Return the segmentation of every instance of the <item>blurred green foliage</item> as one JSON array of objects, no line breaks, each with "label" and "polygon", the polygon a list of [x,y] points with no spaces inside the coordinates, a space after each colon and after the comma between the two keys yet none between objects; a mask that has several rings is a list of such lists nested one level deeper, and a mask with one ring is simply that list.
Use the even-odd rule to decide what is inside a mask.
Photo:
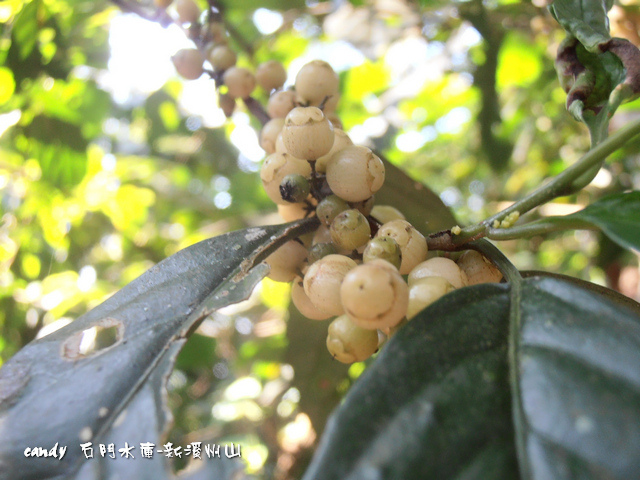
[{"label": "blurred green foliage", "polygon": [[[259,124],[241,109],[225,123],[210,87],[199,80],[199,90],[171,74],[161,86],[147,91],[114,76],[115,58],[113,26],[124,14],[110,3],[75,0],[0,1],[0,19],[5,25],[0,44],[0,364],[31,340],[65,324],[97,304],[162,259],[195,242],[237,228],[279,221],[260,184],[252,134]],[[331,61],[340,74],[342,95],[337,112],[354,141],[375,147],[394,163],[438,193],[463,225],[476,222],[523,195],[576,160],[589,146],[588,133],[564,109],[565,96],[552,65],[563,32],[545,9],[522,1],[477,2],[394,1],[308,2],[278,0],[242,2],[228,0],[224,17],[239,34],[230,39],[241,64],[252,67],[270,58],[282,61],[293,75],[305,61],[318,57]],[[266,280],[250,301],[211,316],[188,342],[169,381],[169,399],[176,421],[170,437],[175,444],[220,437],[243,441],[250,471],[265,477],[295,478],[308,462],[310,445],[322,430],[326,417],[365,366],[343,367],[324,353],[324,327],[289,312],[288,286]],[[638,298],[638,259],[595,234],[579,232],[501,244],[518,268],[551,270],[610,285]],[[608,162],[596,181],[580,194],[544,208],[532,216],[570,213],[606,194],[640,187],[638,140]],[[615,7],[614,33],[638,42],[638,12],[635,6]],[[614,129],[640,113],[637,101],[622,108],[612,122]],[[263,35],[258,9],[281,25]],[[129,43],[149,21],[129,22]],[[169,53],[156,66],[159,78],[170,65]],[[490,128],[481,129],[476,119],[492,118]],[[489,39],[482,37],[486,29],[496,34]],[[268,94],[259,91],[258,99],[265,102]]]}]

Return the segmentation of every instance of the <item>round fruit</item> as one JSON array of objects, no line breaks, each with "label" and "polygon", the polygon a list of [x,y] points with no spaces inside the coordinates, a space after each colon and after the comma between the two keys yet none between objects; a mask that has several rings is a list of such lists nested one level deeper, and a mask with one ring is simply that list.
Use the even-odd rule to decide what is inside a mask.
[{"label": "round fruit", "polygon": [[388,205],[375,205],[372,209],[370,215],[379,222],[383,224],[387,223],[393,220],[405,220],[405,216],[396,208]]},{"label": "round fruit", "polygon": [[285,205],[277,205],[278,212],[281,217],[285,222],[289,222],[305,218],[307,214],[306,205],[302,203],[298,203],[290,204]]},{"label": "round fruit", "polygon": [[282,138],[287,151],[298,158],[313,161],[330,151],[334,140],[334,134],[332,126],[325,117],[321,110],[315,107],[296,107],[288,113],[282,132]]},{"label": "round fruit", "polygon": [[197,22],[200,15],[201,11],[199,7],[194,0],[176,0],[174,5],[180,21],[182,23],[190,23],[192,24]]},{"label": "round fruit", "polygon": [[383,186],[385,175],[385,168],[383,162],[370,149],[360,146],[349,146],[334,154],[327,165],[326,170],[327,182],[334,193],[345,200],[351,202],[365,201]]},{"label": "round fruit", "polygon": [[296,277],[292,284],[291,294],[292,300],[298,311],[306,317],[313,320],[325,320],[331,317],[331,315],[317,309],[310,300],[304,291],[303,285],[303,281],[301,277]]},{"label": "round fruit", "polygon": [[308,253],[308,263],[312,264],[328,255],[337,254],[338,252],[335,246],[331,243],[317,243],[312,245]]},{"label": "round fruit", "polygon": [[340,297],[340,287],[345,276],[352,269],[358,265],[351,258],[341,255],[328,255],[319,260],[311,265],[304,277],[304,290],[314,306],[320,310],[332,315],[341,315],[344,311]]},{"label": "round fruit", "polygon": [[291,203],[298,203],[304,201],[308,196],[310,192],[310,183],[305,177],[299,174],[291,174],[284,177],[279,188],[282,199]]},{"label": "round fruit", "polygon": [[200,51],[194,48],[186,48],[177,51],[175,55],[171,57],[172,60],[177,72],[184,78],[190,80],[194,80],[202,76],[204,59]]},{"label": "round fruit", "polygon": [[466,275],[468,280],[468,285],[474,285],[484,283],[495,283],[500,282],[503,276],[499,269],[481,254],[474,250],[467,250],[458,259],[457,264]]},{"label": "round fruit", "polygon": [[317,106],[327,97],[337,95],[339,86],[339,78],[331,66],[326,62],[319,60],[315,60],[304,65],[296,76],[295,85],[295,89],[298,97],[303,103]]},{"label": "round fruit", "polygon": [[338,128],[334,128],[334,142],[332,146],[330,151],[326,154],[318,158],[316,162],[316,170],[321,173],[325,173],[327,164],[333,155],[337,152],[349,146],[353,145],[353,143],[346,133],[342,130]]},{"label": "round fruit", "polygon": [[360,211],[363,215],[367,216],[371,213],[375,200],[373,195],[367,199],[362,201],[356,202],[351,202],[350,205],[351,207]]},{"label": "round fruit", "polygon": [[410,286],[418,280],[423,278],[437,276],[445,278],[452,284],[454,288],[461,288],[468,285],[468,280],[465,273],[461,270],[455,262],[447,258],[441,257],[436,257],[425,261],[414,267],[409,274],[408,281]]},{"label": "round fruit", "polygon": [[262,129],[260,135],[260,147],[269,154],[276,152],[276,141],[284,125],[284,119],[280,118],[274,118],[266,123]]},{"label": "round fruit", "polygon": [[369,223],[365,216],[357,210],[351,209],[342,212],[336,216],[331,224],[330,229],[332,241],[337,248],[348,250],[353,250],[365,244],[369,241],[371,235],[371,231]]},{"label": "round fruit", "polygon": [[211,22],[208,29],[207,34],[207,38],[213,41],[214,44],[226,44],[228,39],[226,29],[222,22]]},{"label": "round fruit", "polygon": [[291,282],[297,275],[304,262],[307,257],[307,250],[302,244],[294,240],[291,240],[280,247],[273,253],[267,257],[265,261],[271,268],[268,277],[276,281],[283,282]]},{"label": "round fruit", "polygon": [[279,204],[288,204],[281,196],[280,189],[280,185],[285,176],[292,174],[299,174],[305,177],[311,176],[311,168],[308,162],[296,158],[286,153],[273,153],[266,158],[261,168],[260,175],[265,191],[274,203]]},{"label": "round fruit", "polygon": [[334,358],[339,361],[347,364],[365,360],[375,353],[378,347],[378,335],[376,331],[364,329],[358,326],[346,315],[341,315],[332,321],[329,326],[326,344],[329,351]]},{"label": "round fruit", "polygon": [[329,195],[320,201],[316,209],[316,214],[320,221],[325,225],[330,226],[337,215],[349,209],[350,209],[349,205],[343,200],[335,195]]},{"label": "round fruit", "polygon": [[447,293],[455,289],[449,281],[443,277],[434,276],[421,279],[409,287],[409,302],[406,316],[410,320],[425,308],[439,299]]},{"label": "round fruit", "polygon": [[283,86],[287,78],[287,74],[283,65],[279,62],[275,60],[270,60],[259,65],[256,71],[256,78],[258,83],[265,91],[269,92]]},{"label": "round fruit", "polygon": [[399,323],[404,317],[407,311],[409,294],[408,287],[395,267],[383,260],[376,260],[357,266],[346,275],[340,289],[342,303],[346,313],[360,327],[373,330],[391,327]]},{"label": "round fruit", "polygon": [[395,268],[400,268],[402,257],[401,249],[395,240],[389,236],[373,238],[367,245],[363,253],[363,262],[367,263],[377,259],[384,260],[392,264]]},{"label": "round fruit", "polygon": [[390,236],[395,240],[401,249],[402,257],[402,262],[399,270],[402,275],[408,274],[417,265],[426,259],[428,249],[425,237],[419,232],[408,222],[404,220],[394,220],[381,226],[376,235],[376,237]]},{"label": "round fruit", "polygon": [[267,112],[271,118],[285,118],[290,111],[296,106],[295,101],[295,92],[289,90],[284,91],[279,91],[274,93],[269,99],[267,105]]},{"label": "round fruit", "polygon": [[218,45],[213,48],[210,52],[208,56],[208,60],[212,65],[215,70],[219,71],[226,70],[236,64],[237,57],[234,51],[226,45]]},{"label": "round fruit", "polygon": [[228,95],[234,98],[248,98],[255,88],[256,84],[255,76],[248,70],[244,68],[234,66],[226,70],[223,76],[223,82],[228,88]]},{"label": "round fruit", "polygon": [[320,243],[332,243],[330,231],[328,227],[322,224],[316,231],[313,237],[312,244],[313,245]]}]

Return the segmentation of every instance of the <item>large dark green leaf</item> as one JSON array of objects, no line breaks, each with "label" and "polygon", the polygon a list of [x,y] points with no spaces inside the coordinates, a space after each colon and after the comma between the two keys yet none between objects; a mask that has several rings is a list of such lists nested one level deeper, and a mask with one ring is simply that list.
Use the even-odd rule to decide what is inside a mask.
[{"label": "large dark green leaf", "polygon": [[555,0],[549,8],[552,14],[565,30],[575,37],[591,52],[596,52],[597,46],[611,38],[609,34],[607,12],[611,7],[613,2],[606,0]]},{"label": "large dark green leaf", "polygon": [[[305,479],[482,479],[516,478],[537,479],[591,478],[614,479],[636,478],[640,467],[640,319],[624,307],[613,304],[592,290],[585,290],[559,279],[531,277],[520,283],[516,325],[521,327],[515,351],[516,366],[511,371],[517,387],[513,398],[507,381],[510,302],[509,285],[486,284],[455,291],[429,307],[397,333],[355,385],[333,415]],[[520,474],[516,465],[516,444],[519,448]],[[512,423],[511,402],[515,407],[516,422]]]},{"label": "large dark green leaf", "polygon": [[396,334],[352,388],[343,403],[331,417],[315,457],[304,479],[309,480],[339,479],[447,479],[451,478],[510,479],[515,477],[517,470],[512,441],[513,433],[511,420],[507,357],[508,286],[493,284],[454,292],[431,306]]},{"label": "large dark green leaf", "polygon": [[543,479],[586,478],[621,479],[636,478],[640,469],[640,319],[625,309],[616,306],[598,296],[557,279],[545,278],[530,278],[523,283],[519,315],[521,328],[517,350],[520,396],[515,399],[516,413],[521,421],[520,437],[524,451],[521,460],[524,478]]},{"label": "large dark green leaf", "polygon": [[611,195],[601,199],[580,211],[562,218],[569,221],[576,220],[583,221],[598,227],[613,240],[623,247],[640,250],[640,190],[631,192]]},{"label": "large dark green leaf", "polygon": [[[247,298],[254,286],[268,272],[266,265],[254,265],[285,240],[313,228],[313,221],[300,221],[292,224],[243,230],[207,240],[181,251],[157,265],[102,304],[67,326],[26,346],[0,369],[0,439],[0,479],[21,478],[26,479],[69,478],[80,468],[83,457],[79,444],[88,441],[103,443],[109,438],[124,439],[112,426],[118,417],[129,408],[147,411],[148,415],[127,416],[127,431],[153,432],[156,436],[143,440],[159,444],[166,424],[166,413],[161,407],[163,402],[158,388],[163,384],[182,342],[202,319],[218,308]],[[81,341],[95,326],[114,333],[114,340],[109,346],[84,353]],[[50,458],[24,458],[24,448],[36,446],[52,447],[56,443],[69,448],[63,461]],[[145,475],[139,474],[131,461],[134,473],[121,478],[153,478],[151,464]],[[113,465],[114,473],[123,467]]]}]

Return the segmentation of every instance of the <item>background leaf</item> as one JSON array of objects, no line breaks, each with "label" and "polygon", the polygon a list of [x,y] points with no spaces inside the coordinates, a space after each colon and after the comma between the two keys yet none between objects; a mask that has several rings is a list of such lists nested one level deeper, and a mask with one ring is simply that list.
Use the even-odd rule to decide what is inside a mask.
[{"label": "background leaf", "polygon": [[[158,408],[158,382],[168,375],[173,357],[192,328],[214,310],[247,298],[255,285],[268,272],[268,267],[261,265],[249,271],[252,266],[287,238],[308,231],[313,222],[304,221],[291,224],[243,230],[209,239],[183,250],[157,265],[102,304],[67,326],[26,346],[0,369],[0,435],[4,440],[0,452],[0,478],[66,478],[77,470],[83,457],[78,444],[91,440],[96,443],[106,435],[115,420],[139,392],[133,407],[146,400]],[[120,331],[113,345],[85,356],[80,349],[82,335],[96,325],[113,326]],[[154,431],[158,438],[144,440],[158,444],[166,423],[166,412],[150,409],[156,417],[150,426],[143,423],[153,420],[153,416],[134,417],[128,421],[142,432]],[[64,461],[48,458],[24,458],[24,448],[36,445],[53,445],[57,442],[69,447]],[[145,384],[150,380],[156,382],[153,392],[145,391]]]},{"label": "background leaf", "polygon": [[564,217],[567,221],[576,220],[584,221],[598,227],[613,240],[622,246],[640,251],[640,190],[631,192],[611,195],[599,200],[580,211]]}]

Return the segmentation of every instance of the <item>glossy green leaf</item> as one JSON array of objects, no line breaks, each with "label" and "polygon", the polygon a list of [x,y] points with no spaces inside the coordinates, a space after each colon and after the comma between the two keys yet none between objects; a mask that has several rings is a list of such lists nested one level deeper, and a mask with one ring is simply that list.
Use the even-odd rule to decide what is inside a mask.
[{"label": "glossy green leaf", "polygon": [[[89,440],[96,444],[111,437],[113,424],[129,408],[142,408],[148,415],[127,417],[128,428],[142,432],[153,432],[155,437],[142,439],[159,445],[166,423],[167,415],[158,387],[162,385],[184,340],[200,321],[217,309],[247,298],[256,284],[269,270],[265,264],[255,265],[286,239],[304,233],[315,225],[311,220],[291,224],[243,230],[206,240],[183,250],[160,263],[103,303],[67,326],[26,346],[0,369],[0,439],[0,479],[19,478],[68,478],[82,466],[83,457],[79,444]],[[24,448],[36,446],[53,446],[56,442],[69,448],[63,461],[51,458],[25,458]],[[96,327],[116,332],[110,345],[86,351],[82,339]],[[135,473],[122,478],[158,478],[140,476]]]},{"label": "glossy green leaf", "polygon": [[[519,309],[511,309],[510,290],[507,284],[488,284],[457,290],[430,306],[396,334],[352,388],[341,406],[334,412],[304,480],[347,479],[495,479],[632,478],[640,468],[640,319],[626,308],[614,304],[598,294],[557,279],[531,277],[521,282]],[[513,398],[508,382],[508,337],[510,315],[519,311],[517,322],[521,327],[517,348],[517,366],[509,371],[516,374],[517,396]],[[518,462],[516,437],[524,447]],[[512,423],[512,405],[516,406],[516,422]]]},{"label": "glossy green leaf", "polygon": [[590,292],[556,279],[546,278],[529,278],[522,285],[519,317],[520,331],[517,348],[518,395],[514,401],[518,439],[522,448],[520,462],[522,479],[569,479],[576,478],[627,479],[636,477],[640,469],[640,318]]},{"label": "glossy green leaf", "polygon": [[566,221],[583,221],[599,228],[613,240],[622,246],[640,251],[640,190],[631,192],[611,195],[603,198],[576,213],[560,218]]},{"label": "glossy green leaf", "polygon": [[552,14],[565,30],[575,37],[590,51],[595,53],[599,44],[606,41],[611,38],[609,34],[607,11],[612,7],[612,2],[604,0],[555,0],[549,8]]},{"label": "glossy green leaf", "polygon": [[453,292],[431,306],[399,331],[382,350],[375,361],[354,384],[342,404],[330,418],[316,454],[303,480],[396,478],[406,480],[432,478],[443,479],[458,478],[513,479],[517,471],[513,447],[507,360],[508,286],[493,284]]},{"label": "glossy green leaf", "polygon": [[392,205],[402,211],[408,221],[418,230],[425,235],[443,230],[449,229],[457,223],[451,211],[442,201],[440,197],[419,181],[414,180],[400,169],[382,157],[385,164],[385,182],[380,190],[375,195],[376,204]]}]

